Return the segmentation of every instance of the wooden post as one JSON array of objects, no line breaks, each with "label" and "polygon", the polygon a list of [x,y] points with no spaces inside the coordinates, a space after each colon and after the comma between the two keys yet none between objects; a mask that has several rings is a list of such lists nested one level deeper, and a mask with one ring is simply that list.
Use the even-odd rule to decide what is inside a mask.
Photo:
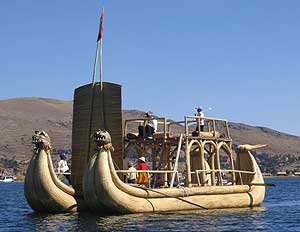
[{"label": "wooden post", "polygon": [[192,181],[191,178],[191,170],[190,157],[189,142],[188,135],[189,137],[188,132],[188,125],[187,118],[185,115],[185,135],[186,139],[185,143],[186,147],[185,151],[186,155],[186,185],[187,187],[191,187],[192,186],[191,181]]},{"label": "wooden post", "polygon": [[188,121],[187,123],[188,120],[186,116],[185,117],[185,136],[188,137],[189,136],[188,133]]},{"label": "wooden post", "polygon": [[216,124],[214,119],[213,121],[213,134],[215,137],[216,133]]},{"label": "wooden post", "polygon": [[[168,170],[168,161],[167,163],[169,156],[169,146],[165,143],[164,142],[163,147],[162,162],[164,162],[164,167],[163,165],[164,170]],[[164,174],[164,183],[163,187],[167,187],[168,179],[168,174],[166,171]]]},{"label": "wooden post", "polygon": [[165,117],[164,119],[164,139],[168,138],[167,137],[166,135],[167,131],[167,121]]},{"label": "wooden post", "polygon": [[102,78],[102,62],[103,64],[102,59],[103,55],[102,57],[103,46],[102,37],[100,40],[100,78],[101,92],[103,87]]},{"label": "wooden post", "polygon": [[[231,166],[232,170],[235,170],[233,158],[232,151],[232,146],[230,141],[229,146],[230,150],[230,154]],[[235,185],[236,183],[236,173],[234,172],[232,172],[232,184]]]},{"label": "wooden post", "polygon": [[187,187],[191,187],[192,186],[191,181],[192,183],[191,172],[190,156],[190,151],[188,147],[189,147],[189,141],[187,137],[186,140],[186,147],[185,151],[186,155],[186,185]]},{"label": "wooden post", "polygon": [[[204,150],[205,146],[206,145],[201,142],[200,143],[201,143],[201,147],[199,153],[200,151],[200,168],[201,170],[205,170],[206,169],[205,164],[205,160],[204,156],[205,148]],[[201,185],[204,186],[205,184],[205,178],[206,172],[202,171],[201,171],[200,175]]]},{"label": "wooden post", "polygon": [[178,162],[181,149],[183,135],[181,132],[180,136],[179,143],[177,151],[176,158],[174,165],[174,167],[171,182],[170,187],[174,187],[173,186],[175,180],[175,177],[177,172],[178,166]]},{"label": "wooden post", "polygon": [[221,147],[217,146],[216,153],[216,159],[218,172],[216,173],[218,173],[217,176],[219,181],[219,185],[223,186],[222,179],[221,171],[219,170],[221,170],[220,159],[220,148]]},{"label": "wooden post", "polygon": [[227,138],[230,139],[230,135],[229,130],[228,123],[226,120],[225,122],[227,135]]},{"label": "wooden post", "polygon": [[216,147],[214,147],[214,150],[211,144],[210,145],[210,156],[211,172],[211,180],[212,186],[215,186],[215,155]]}]

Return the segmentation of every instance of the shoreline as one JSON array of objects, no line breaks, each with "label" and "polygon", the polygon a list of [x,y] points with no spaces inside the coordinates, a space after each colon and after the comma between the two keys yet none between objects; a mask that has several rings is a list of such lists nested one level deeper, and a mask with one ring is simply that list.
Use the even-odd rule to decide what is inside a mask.
[{"label": "shoreline", "polygon": [[293,176],[290,175],[286,176],[262,176],[265,178],[300,178],[300,176]]}]

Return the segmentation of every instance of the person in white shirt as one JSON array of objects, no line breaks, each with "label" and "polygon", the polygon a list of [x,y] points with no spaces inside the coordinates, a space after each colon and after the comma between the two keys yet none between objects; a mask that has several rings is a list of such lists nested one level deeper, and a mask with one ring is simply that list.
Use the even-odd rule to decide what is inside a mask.
[{"label": "person in white shirt", "polygon": [[57,172],[64,175],[70,184],[71,184],[70,177],[70,175],[68,174],[64,174],[65,173],[69,172],[69,169],[66,159],[67,158],[65,154],[63,153],[61,154],[60,155],[60,159],[61,159],[58,163],[57,168]]},{"label": "person in white shirt", "polygon": [[134,167],[132,162],[128,162],[128,167],[129,167],[128,171],[133,171],[127,174],[127,183],[132,184],[136,184],[137,182],[137,173],[135,172],[134,171],[136,171],[136,168]]},{"label": "person in white shirt", "polygon": [[[197,114],[194,115],[197,116],[198,116],[202,118],[204,117],[204,114],[201,108],[200,107],[196,108],[197,110]],[[200,131],[204,131],[204,119],[200,119],[200,127]],[[198,131],[199,129],[197,125],[196,131]]]},{"label": "person in white shirt", "polygon": [[153,134],[157,131],[158,123],[159,122],[155,119],[153,119],[153,113],[150,111],[149,111],[144,115],[149,119],[145,127],[145,128],[143,126],[139,126],[139,136],[143,136],[143,130],[145,129],[145,132],[146,138],[152,139]]},{"label": "person in white shirt", "polygon": [[[196,107],[197,113],[194,115],[197,116],[201,117],[201,119],[197,119],[197,123],[196,130],[192,132],[192,136],[197,136],[195,137],[199,136],[199,135],[201,131],[204,131],[204,125],[205,123],[203,117],[204,117],[204,113],[203,113],[201,108],[199,106],[197,109]],[[199,130],[198,124],[199,126],[200,124],[200,131]],[[199,125],[198,123],[199,121]]]}]

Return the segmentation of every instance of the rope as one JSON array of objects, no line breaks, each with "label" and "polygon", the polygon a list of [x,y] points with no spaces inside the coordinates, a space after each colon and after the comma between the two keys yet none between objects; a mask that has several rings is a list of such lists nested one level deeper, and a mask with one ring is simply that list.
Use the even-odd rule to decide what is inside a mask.
[{"label": "rope", "polygon": [[106,113],[105,106],[104,89],[102,86],[101,90],[101,94],[102,106],[102,112],[103,126],[105,130],[107,130],[106,125]]},{"label": "rope", "polygon": [[195,203],[191,202],[180,197],[172,196],[168,194],[164,193],[151,189],[150,189],[146,187],[134,186],[134,187],[142,189],[146,191],[152,191],[152,192],[160,194],[164,196],[172,198],[183,201],[184,202],[198,207],[203,209],[207,210],[209,209],[205,207]]},{"label": "rope", "polygon": [[89,161],[90,157],[90,142],[91,138],[90,137],[92,128],[93,112],[94,97],[95,91],[94,92],[95,87],[95,83],[92,83],[91,90],[91,94],[90,109],[90,113],[89,111],[90,117],[88,127],[88,134],[87,138],[88,136],[87,151],[87,162]]},{"label": "rope", "polygon": [[115,161],[112,159],[113,162],[117,169],[120,170],[120,169],[117,165]]}]

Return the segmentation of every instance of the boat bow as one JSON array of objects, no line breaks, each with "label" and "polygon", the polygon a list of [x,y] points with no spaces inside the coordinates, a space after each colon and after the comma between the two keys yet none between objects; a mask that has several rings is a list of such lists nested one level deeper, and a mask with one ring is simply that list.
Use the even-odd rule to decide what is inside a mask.
[{"label": "boat bow", "polygon": [[28,202],[32,209],[36,211],[43,212],[73,212],[77,211],[77,202],[74,196],[75,194],[74,189],[66,185],[59,180],[56,175],[53,166],[50,153],[51,149],[51,142],[50,138],[46,132],[42,131],[36,131],[33,137],[33,144],[35,145],[34,152],[29,165],[26,173],[24,186],[25,196]]}]

